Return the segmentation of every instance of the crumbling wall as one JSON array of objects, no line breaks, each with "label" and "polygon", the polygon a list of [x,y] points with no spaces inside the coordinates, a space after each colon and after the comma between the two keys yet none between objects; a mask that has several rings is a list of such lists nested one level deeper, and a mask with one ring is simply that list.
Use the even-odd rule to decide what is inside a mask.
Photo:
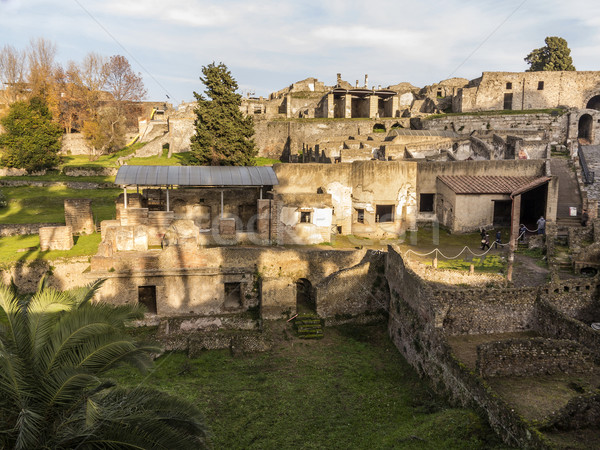
[{"label": "crumbling wall", "polygon": [[593,372],[595,359],[591,352],[579,344],[573,341],[542,338],[532,338],[528,339],[514,339],[480,344],[477,348],[477,357],[476,370],[482,377],[497,376],[527,376],[550,375],[560,373],[572,374]]}]

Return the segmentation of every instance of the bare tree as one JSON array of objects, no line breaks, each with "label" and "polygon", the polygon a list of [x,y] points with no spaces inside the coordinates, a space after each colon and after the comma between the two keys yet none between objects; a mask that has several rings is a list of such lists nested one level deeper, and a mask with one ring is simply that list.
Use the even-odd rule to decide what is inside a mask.
[{"label": "bare tree", "polygon": [[5,103],[10,104],[17,100],[19,96],[25,92],[25,57],[24,52],[16,49],[12,46],[6,44],[0,51],[0,89],[3,95]]},{"label": "bare tree", "polygon": [[146,93],[142,78],[140,73],[135,74],[126,58],[120,55],[116,55],[111,57],[106,66],[107,79],[106,80],[106,87],[109,93],[111,93],[114,99],[118,104],[122,104],[123,102],[140,101],[145,97]]},{"label": "bare tree", "polygon": [[51,96],[54,82],[54,74],[56,67],[55,59],[57,50],[54,43],[44,38],[31,39],[27,52],[29,67],[28,81],[32,96],[39,96],[47,99]]}]

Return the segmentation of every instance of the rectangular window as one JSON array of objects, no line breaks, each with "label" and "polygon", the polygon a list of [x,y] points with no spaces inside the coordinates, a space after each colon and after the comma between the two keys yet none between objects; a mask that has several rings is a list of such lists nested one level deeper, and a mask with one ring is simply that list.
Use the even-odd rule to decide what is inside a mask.
[{"label": "rectangular window", "polygon": [[147,312],[154,314],[158,313],[157,312],[156,291],[156,286],[138,286],[138,303],[146,307]]},{"label": "rectangular window", "polygon": [[419,211],[422,212],[433,212],[434,210],[434,195],[436,194],[420,194]]},{"label": "rectangular window", "polygon": [[376,205],[376,222],[380,223],[389,222],[393,222],[394,219],[393,214],[394,205]]},{"label": "rectangular window", "polygon": [[504,96],[504,104],[503,109],[506,110],[512,110],[512,106],[513,94],[511,93],[505,93]]},{"label": "rectangular window", "polygon": [[311,212],[301,212],[300,215],[300,222],[303,223],[311,223]]},{"label": "rectangular window", "polygon": [[506,84],[506,88],[507,90],[511,90],[512,88],[512,82],[507,82]]},{"label": "rectangular window", "polygon": [[357,215],[357,222],[359,223],[363,223],[364,225],[364,209],[356,209]]},{"label": "rectangular window", "polygon": [[544,88],[544,81],[539,81],[538,84],[537,90],[543,90]]},{"label": "rectangular window", "polygon": [[236,309],[242,307],[241,296],[241,282],[225,282],[224,285],[224,295],[225,293],[224,308],[227,309]]}]

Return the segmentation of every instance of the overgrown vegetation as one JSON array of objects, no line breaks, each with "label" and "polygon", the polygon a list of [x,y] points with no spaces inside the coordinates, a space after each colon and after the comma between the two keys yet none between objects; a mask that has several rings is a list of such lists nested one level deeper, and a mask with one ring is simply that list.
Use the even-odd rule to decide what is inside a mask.
[{"label": "overgrown vegetation", "polygon": [[274,335],[278,346],[269,352],[233,357],[228,350],[206,351],[193,360],[180,353],[171,353],[158,358],[155,371],[146,379],[130,370],[121,370],[114,375],[122,382],[132,387],[141,383],[159,386],[168,392],[175,393],[194,403],[204,412],[214,436],[214,447],[225,449],[303,448],[308,449],[375,449],[398,448],[491,449],[505,448],[487,424],[472,411],[450,406],[436,395],[400,355],[389,339],[384,326],[345,326],[337,328],[326,328],[324,339],[317,341],[286,340],[284,335]]}]

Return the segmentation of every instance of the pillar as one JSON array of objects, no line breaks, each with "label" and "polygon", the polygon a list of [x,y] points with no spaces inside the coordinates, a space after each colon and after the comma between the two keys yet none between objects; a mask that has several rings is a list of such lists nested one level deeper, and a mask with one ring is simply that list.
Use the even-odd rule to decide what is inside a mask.
[{"label": "pillar", "polygon": [[288,93],[286,96],[286,118],[291,118],[292,114],[291,102],[292,98],[291,93]]},{"label": "pillar", "polygon": [[333,93],[328,93],[327,96],[327,118],[334,118],[334,97]]},{"label": "pillar", "polygon": [[378,103],[379,97],[373,94],[369,96],[369,118],[376,118],[378,110]]},{"label": "pillar", "polygon": [[346,94],[344,98],[344,118],[348,118],[346,119],[352,118],[352,95],[348,94]]}]

